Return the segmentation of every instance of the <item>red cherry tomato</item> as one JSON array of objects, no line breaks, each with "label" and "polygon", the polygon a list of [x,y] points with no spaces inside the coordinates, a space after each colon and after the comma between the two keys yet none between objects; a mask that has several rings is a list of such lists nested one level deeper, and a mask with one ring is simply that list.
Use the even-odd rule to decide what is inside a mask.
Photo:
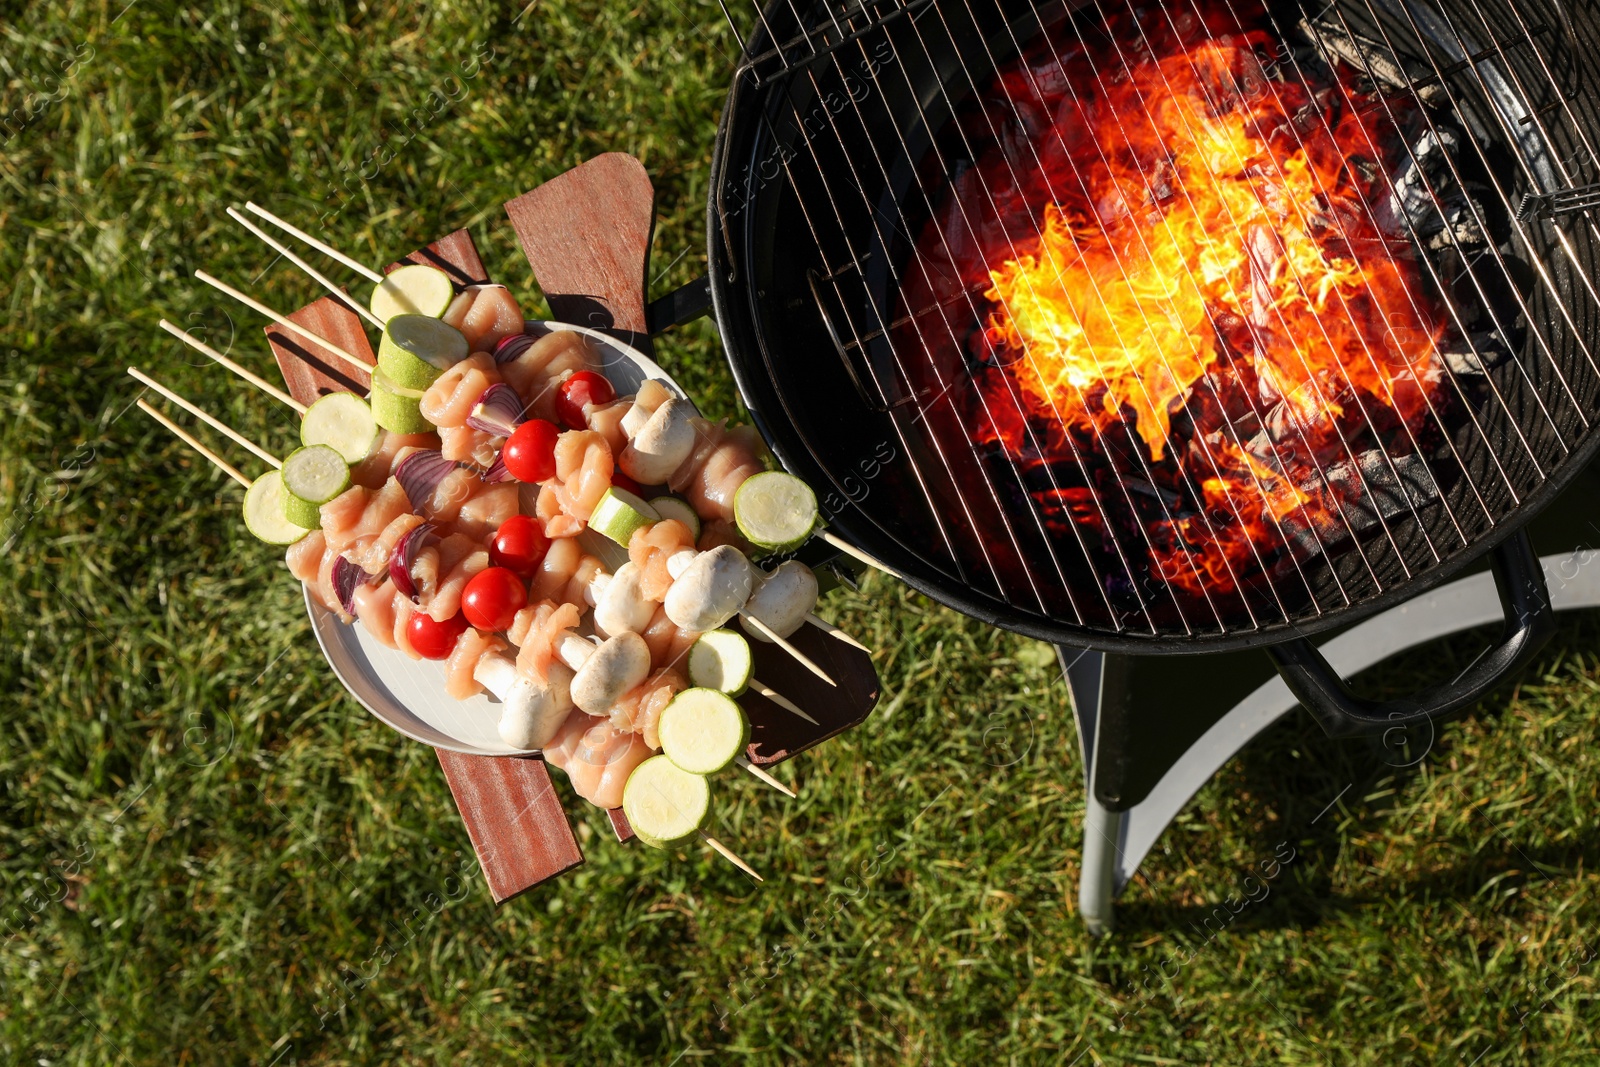
[{"label": "red cherry tomato", "polygon": [[462,593],[461,614],[477,629],[490,633],[506,630],[511,626],[514,616],[526,603],[526,588],[522,580],[508,568],[492,565],[469,580]]},{"label": "red cherry tomato", "polygon": [[566,426],[572,429],[586,429],[587,425],[583,408],[590,404],[605,404],[615,399],[615,389],[606,378],[594,371],[583,370],[575,373],[560,386],[555,405],[558,416]]},{"label": "red cherry tomato", "polygon": [[561,431],[553,424],[543,419],[531,419],[517,427],[503,447],[502,458],[508,471],[521,482],[532,483],[546,481],[555,475],[556,468],[554,452],[557,437]]},{"label": "red cherry tomato", "polygon": [[495,566],[505,568],[524,580],[530,578],[537,572],[549,546],[549,541],[537,520],[529,516],[519,514],[510,517],[498,528],[490,542],[490,559]]},{"label": "red cherry tomato", "polygon": [[638,495],[642,493],[642,486],[619,469],[614,469],[612,474],[611,483],[615,487]]},{"label": "red cherry tomato", "polygon": [[419,612],[413,614],[407,626],[407,635],[413,649],[425,659],[440,660],[447,658],[453,650],[457,640],[467,627],[467,621],[460,612],[444,622],[437,622],[425,613]]}]

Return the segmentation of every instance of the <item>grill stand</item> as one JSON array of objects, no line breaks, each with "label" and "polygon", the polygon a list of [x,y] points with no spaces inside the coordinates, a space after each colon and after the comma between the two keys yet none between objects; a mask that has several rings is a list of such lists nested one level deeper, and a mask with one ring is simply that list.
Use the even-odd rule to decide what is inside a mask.
[{"label": "grill stand", "polygon": [[[1085,772],[1086,799],[1079,907],[1086,925],[1097,936],[1112,931],[1114,902],[1169,825],[1213,775],[1263,731],[1299,707],[1267,655],[1255,650],[1191,657],[1128,657],[1062,647],[1058,651],[1072,700]],[[1346,679],[1400,652],[1467,630],[1500,622],[1504,613],[1490,572],[1481,570],[1349,628],[1318,646],[1333,668]],[[1581,473],[1563,495],[1533,521],[1529,530],[1556,612],[1600,607],[1600,528],[1592,501],[1600,498],[1599,463]],[[1398,754],[1402,740],[1411,746],[1407,757],[1387,757],[1399,768],[1424,758],[1433,741],[1431,724],[1423,723],[1404,736],[1384,737],[1385,748]]]}]

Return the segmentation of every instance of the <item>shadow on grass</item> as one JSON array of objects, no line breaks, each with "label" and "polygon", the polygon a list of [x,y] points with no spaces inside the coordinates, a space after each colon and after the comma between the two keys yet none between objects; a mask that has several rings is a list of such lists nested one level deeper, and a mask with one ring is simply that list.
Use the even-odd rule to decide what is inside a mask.
[{"label": "shadow on grass", "polygon": [[[1404,809],[1419,802],[1424,784],[1416,781],[1426,767],[1472,772],[1461,760],[1462,727],[1451,722],[1439,725],[1429,745],[1425,736],[1418,739],[1419,750],[1401,756],[1374,739],[1330,740],[1306,712],[1298,709],[1263,732],[1222,770],[1201,798],[1214,789],[1224,798],[1248,798],[1248,804],[1221,804],[1215,816],[1245,847],[1237,876],[1203,892],[1209,903],[1174,903],[1163,885],[1171,865],[1158,852],[1147,859],[1136,879],[1140,887],[1118,904],[1118,931],[1125,936],[1200,928],[1257,867],[1288,844],[1295,856],[1261,900],[1239,909],[1227,926],[1231,930],[1310,928],[1336,917],[1401,897],[1468,900],[1492,882],[1503,892],[1560,877],[1560,872],[1600,865],[1600,827],[1545,846],[1527,843],[1515,824],[1508,829],[1478,812],[1468,815],[1469,833],[1483,845],[1459,852],[1460,860],[1419,876],[1395,875],[1353,893],[1338,890],[1332,878],[1337,862],[1364,829],[1389,834],[1406,829],[1395,825]],[[1469,666],[1497,635],[1496,625],[1468,631],[1401,654],[1358,676],[1351,687],[1366,698],[1395,698],[1449,682]],[[1512,706],[1520,690],[1538,686],[1600,647],[1600,610],[1563,614],[1557,635],[1523,673],[1459,718],[1494,725]],[[1482,794],[1458,797],[1461,810]]]}]

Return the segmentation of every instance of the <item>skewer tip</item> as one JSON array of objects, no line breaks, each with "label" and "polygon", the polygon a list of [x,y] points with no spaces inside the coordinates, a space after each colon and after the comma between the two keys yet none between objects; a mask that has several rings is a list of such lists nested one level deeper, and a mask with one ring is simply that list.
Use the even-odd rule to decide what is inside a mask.
[{"label": "skewer tip", "polygon": [[798,799],[798,795],[795,791],[767,772],[742,756],[737,758],[736,762],[754,777],[792,799]]},{"label": "skewer tip", "polygon": [[701,834],[704,841],[725,858],[753,878],[759,883],[764,881],[761,875],[728,848],[715,838],[703,832]]},{"label": "skewer tip", "polygon": [[759,619],[748,613],[741,612],[740,617],[750,628],[777,644],[803,665],[828,684],[837,687],[837,682],[824,670],[785,638]]}]

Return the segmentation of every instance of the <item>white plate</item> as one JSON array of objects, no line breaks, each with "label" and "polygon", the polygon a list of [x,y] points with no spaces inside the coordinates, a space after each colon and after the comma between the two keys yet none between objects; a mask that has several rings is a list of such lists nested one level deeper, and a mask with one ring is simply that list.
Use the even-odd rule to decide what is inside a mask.
[{"label": "white plate", "polygon": [[[526,755],[529,751],[508,747],[498,735],[499,702],[481,694],[463,702],[450,697],[445,690],[445,669],[442,661],[415,660],[376,641],[360,623],[346,624],[314,599],[308,585],[304,590],[308,614],[321,649],[336,676],[353,697],[382,722],[408,737],[439,748],[473,755]],[[681,398],[685,394],[660,367],[641,353],[598,331],[562,323],[536,322],[526,324],[526,332],[539,336],[556,331],[574,331],[590,337],[602,359],[602,370],[620,396],[634,394],[646,378],[658,380]],[[590,552],[600,546],[585,543]]]}]

